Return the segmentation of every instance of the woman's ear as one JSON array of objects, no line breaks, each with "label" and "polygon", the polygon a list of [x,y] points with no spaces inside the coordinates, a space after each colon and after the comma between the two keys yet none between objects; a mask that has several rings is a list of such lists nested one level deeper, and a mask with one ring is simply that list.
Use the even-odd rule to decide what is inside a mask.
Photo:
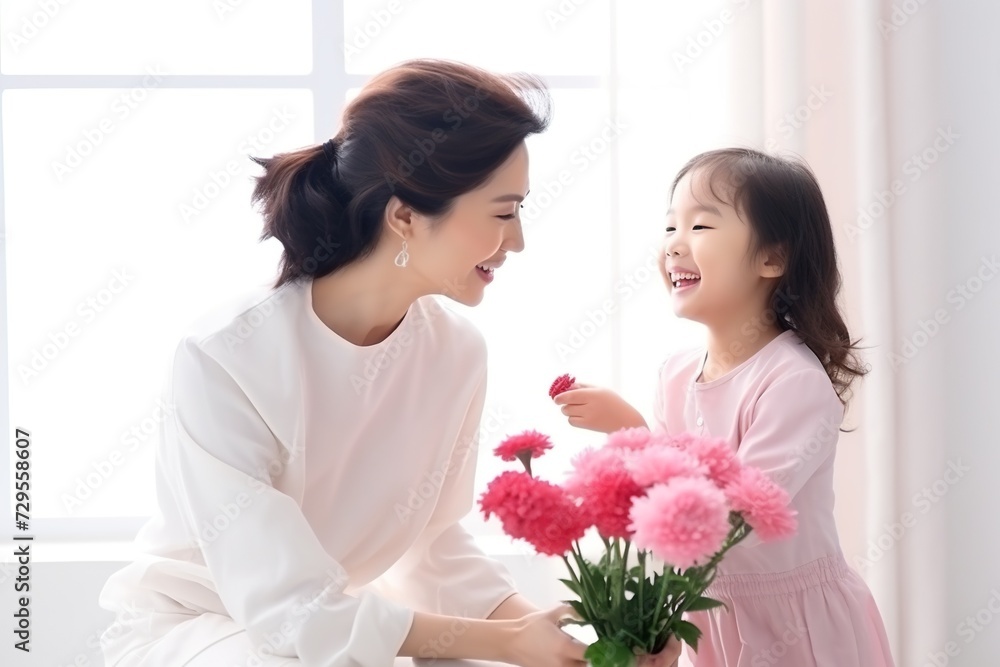
[{"label": "woman's ear", "polygon": [[391,196],[386,205],[385,212],[385,222],[387,226],[403,240],[411,238],[414,213],[413,209],[409,206],[405,204],[396,196]]}]

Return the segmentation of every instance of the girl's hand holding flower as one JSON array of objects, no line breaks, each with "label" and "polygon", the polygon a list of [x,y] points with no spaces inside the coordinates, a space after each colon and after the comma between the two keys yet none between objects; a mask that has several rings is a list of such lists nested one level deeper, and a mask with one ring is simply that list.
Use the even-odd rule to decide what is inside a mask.
[{"label": "girl's hand holding flower", "polygon": [[610,389],[574,382],[570,389],[558,393],[553,399],[562,409],[563,414],[567,416],[570,425],[604,433],[610,433],[623,428],[648,426],[640,413],[616,393]]}]

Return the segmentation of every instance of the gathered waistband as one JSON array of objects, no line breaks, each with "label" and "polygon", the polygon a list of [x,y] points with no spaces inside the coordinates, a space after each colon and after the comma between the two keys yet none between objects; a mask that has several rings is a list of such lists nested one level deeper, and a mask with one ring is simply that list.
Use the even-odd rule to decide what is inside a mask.
[{"label": "gathered waistband", "polygon": [[829,582],[841,580],[851,575],[852,571],[843,556],[841,555],[821,558],[784,572],[753,574],[719,574],[703,595],[710,597],[736,597],[778,595],[799,592]]}]

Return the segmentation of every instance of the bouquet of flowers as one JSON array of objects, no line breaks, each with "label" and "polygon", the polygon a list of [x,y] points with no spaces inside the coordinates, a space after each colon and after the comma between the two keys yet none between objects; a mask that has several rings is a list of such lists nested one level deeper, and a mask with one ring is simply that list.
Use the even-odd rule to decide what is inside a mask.
[{"label": "bouquet of flowers", "polygon": [[[505,461],[521,460],[525,471],[505,471],[490,482],[479,503],[486,518],[497,514],[507,535],[527,541],[538,553],[563,558],[570,578],[561,580],[579,599],[567,600],[581,619],[569,622],[592,626],[598,638],[585,653],[592,667],[627,667],[635,664],[637,655],[660,653],[672,634],[696,650],[701,630],[684,618],[684,613],[711,609],[724,603],[704,595],[725,553],[755,530],[763,541],[786,538],[795,532],[796,524],[787,493],[756,468],[742,465],[725,441],[686,434],[669,436],[640,428],[626,428],[610,434],[602,447],[585,449],[574,458],[568,479],[558,485],[533,477],[530,462],[553,447],[549,436],[531,430],[506,438],[494,451]],[[584,556],[579,540],[593,527],[604,544],[604,552],[596,563]],[[550,388],[552,396],[571,387],[573,379],[562,375]]]}]

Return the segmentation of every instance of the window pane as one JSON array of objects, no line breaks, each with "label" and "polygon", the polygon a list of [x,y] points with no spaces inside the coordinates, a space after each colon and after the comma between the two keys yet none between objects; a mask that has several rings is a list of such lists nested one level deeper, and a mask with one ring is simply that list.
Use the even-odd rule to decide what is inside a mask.
[{"label": "window pane", "polygon": [[33,432],[33,488],[45,491],[34,496],[33,517],[145,515],[154,509],[151,455],[164,414],[158,400],[170,355],[192,321],[220,299],[271,282],[281,246],[274,241],[258,243],[261,221],[250,205],[251,175],[258,173],[247,154],[268,155],[313,142],[312,93],[301,90],[156,90],[121,119],[114,111],[122,90],[7,90],[3,96],[4,170],[6,199],[10,410],[12,422]]},{"label": "window pane", "polygon": [[500,71],[525,71],[553,74],[597,75],[606,71],[609,44],[608,32],[609,0],[589,0],[585,3],[527,0],[513,0],[503,3],[470,2],[466,0],[345,0],[345,55],[348,73],[375,73],[409,57],[441,57],[464,61]]},{"label": "window pane", "polygon": [[126,0],[90,0],[86,2],[7,0],[0,4],[0,25],[4,26],[0,58],[3,74],[134,74],[151,66],[167,74],[308,74],[312,69],[311,8],[310,0],[173,0],[169,2],[137,2]]}]

